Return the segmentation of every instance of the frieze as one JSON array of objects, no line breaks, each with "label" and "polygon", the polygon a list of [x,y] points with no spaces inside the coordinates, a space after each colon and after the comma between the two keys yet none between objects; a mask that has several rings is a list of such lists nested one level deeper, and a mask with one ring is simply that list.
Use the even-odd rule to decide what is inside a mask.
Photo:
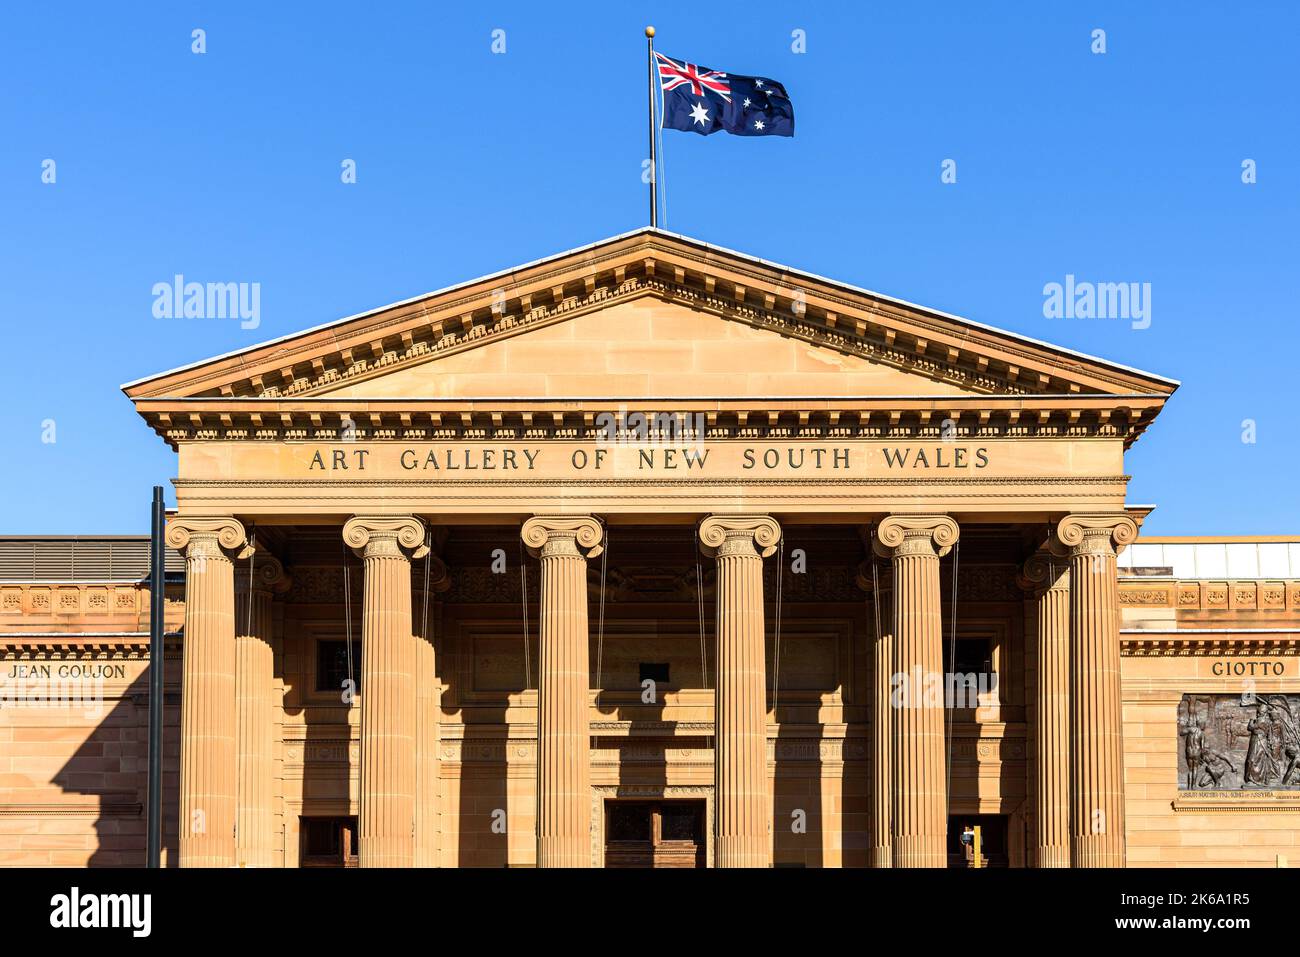
[{"label": "frieze", "polygon": [[1129,590],[1121,590],[1119,594],[1119,600],[1121,604],[1128,605],[1165,606],[1169,604],[1170,592],[1164,589],[1148,589],[1139,591]]},{"label": "frieze", "polygon": [[[293,604],[338,604],[343,602],[345,574],[342,563],[330,566],[295,565],[290,570],[291,586],[284,600]],[[353,602],[357,603],[364,599],[364,570],[360,564],[348,561],[348,578]],[[423,593],[424,559],[414,559],[411,563],[412,595],[417,597]],[[437,591],[436,585],[430,589],[431,596],[436,592],[437,600],[446,600],[447,595]],[[518,577],[514,576],[515,588],[512,599],[518,601]],[[355,612],[359,614],[359,604]]]},{"label": "frieze", "polygon": [[1148,580],[1138,577],[1121,577],[1119,583],[1121,605],[1175,606],[1182,611],[1234,609],[1238,610],[1300,610],[1300,582],[1281,580],[1165,580],[1157,588]]},{"label": "frieze", "polygon": [[72,583],[53,585],[45,583],[6,583],[0,590],[0,617],[7,615],[39,617],[54,614],[84,614],[97,617],[134,617],[138,609],[139,596],[146,594],[134,583],[112,584],[84,584]]},{"label": "frieze", "polygon": [[286,742],[284,753],[284,761],[290,765],[356,765],[359,761],[359,745],[340,740],[332,741],[325,740],[308,742]]},{"label": "frieze", "polygon": [[[611,566],[606,571],[606,596],[609,601],[695,601],[696,597],[696,568],[676,566]],[[856,579],[858,566],[824,564],[799,573],[787,571],[782,577],[783,601],[855,602],[863,600],[864,595]],[[452,569],[453,587],[445,597],[449,602],[518,602],[520,592],[519,575],[511,570],[497,575],[483,568],[467,569]],[[968,565],[962,568],[958,583],[958,598],[963,601],[1014,601],[1024,597],[1015,584],[1015,567],[1011,565]],[[706,600],[713,595],[716,574],[711,562],[703,565],[703,589]],[[765,593],[774,594],[776,579],[775,565],[769,562],[765,567]],[[594,564],[588,570],[589,585],[599,587],[601,570]],[[880,569],[883,588],[890,574],[886,565]]]},{"label": "frieze", "polygon": [[1024,595],[1016,583],[1017,566],[1011,565],[978,565],[963,563],[958,572],[957,594],[960,601],[1023,601]]}]

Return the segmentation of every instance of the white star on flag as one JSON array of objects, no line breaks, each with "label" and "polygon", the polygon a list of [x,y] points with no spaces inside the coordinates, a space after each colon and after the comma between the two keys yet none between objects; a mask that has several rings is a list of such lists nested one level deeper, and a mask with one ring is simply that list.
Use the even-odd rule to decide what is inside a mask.
[{"label": "white star on flag", "polygon": [[697,102],[690,115],[693,121],[702,125],[706,125],[709,120],[708,112],[705,110],[702,102]]},{"label": "white star on flag", "polygon": [[755,120],[755,129],[760,131],[764,129],[764,123],[760,120]]}]

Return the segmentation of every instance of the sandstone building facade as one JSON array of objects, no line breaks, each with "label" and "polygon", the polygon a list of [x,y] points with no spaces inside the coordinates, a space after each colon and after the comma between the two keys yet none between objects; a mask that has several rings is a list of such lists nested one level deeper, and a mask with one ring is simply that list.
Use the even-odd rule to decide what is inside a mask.
[{"label": "sandstone building facade", "polygon": [[[169,516],[165,802],[167,863],[187,866],[943,866],[967,861],[961,831],[979,825],[987,864],[1008,866],[1283,865],[1300,833],[1300,706],[1295,634],[1300,617],[1300,540],[1139,539],[1149,507],[1127,503],[1124,453],[1158,415],[1177,383],[651,228],[126,385],[141,417],[178,453],[177,510]],[[143,862],[149,587],[143,539],[0,539],[0,864],[132,865]]]}]

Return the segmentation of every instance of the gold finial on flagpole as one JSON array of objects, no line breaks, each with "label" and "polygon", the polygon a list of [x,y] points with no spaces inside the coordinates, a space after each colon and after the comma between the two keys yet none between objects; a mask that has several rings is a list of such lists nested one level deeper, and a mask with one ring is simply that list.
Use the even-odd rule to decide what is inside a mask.
[{"label": "gold finial on flagpole", "polygon": [[653,38],[655,35],[655,29],[653,25],[645,27],[645,34],[647,38]]}]

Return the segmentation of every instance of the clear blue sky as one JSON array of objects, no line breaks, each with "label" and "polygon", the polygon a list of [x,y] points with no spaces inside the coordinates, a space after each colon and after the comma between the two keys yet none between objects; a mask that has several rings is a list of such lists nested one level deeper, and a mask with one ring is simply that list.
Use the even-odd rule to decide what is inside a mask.
[{"label": "clear blue sky", "polygon": [[[1297,105],[1299,14],[1293,3],[618,3],[550,4],[482,0],[474,4],[64,3],[8,4],[0,17],[0,306],[7,343],[2,407],[11,440],[0,476],[0,533],[145,532],[150,486],[174,475],[174,455],[134,414],[119,384],[644,225],[645,22],[657,25],[659,50],[721,70],[777,77],[790,91],[798,121],[795,139],[665,134],[669,229],[1168,376],[1185,383],[1128,458],[1131,502],[1158,503],[1149,534],[1300,533],[1292,411],[1297,377],[1297,266],[1300,249],[1300,126]],[[179,272],[193,280],[261,283],[261,325],[153,319],[151,287]],[[1070,274],[1087,281],[1151,283],[1151,328],[1136,331],[1126,320],[1044,319],[1043,287]],[[340,163],[356,160],[358,183],[340,183]],[[206,29],[207,53],[191,53],[192,29]],[[1258,183],[1241,183],[1242,160],[1256,160]],[[957,160],[957,183],[940,182],[943,160]],[[1091,53],[1093,29],[1106,30],[1106,54]],[[56,160],[57,183],[41,183],[43,160]],[[492,54],[492,30],[505,29],[506,54]],[[1256,421],[1257,441],[1242,443],[1242,420]],[[805,31],[806,53],[791,52],[793,30]],[[45,419],[56,422],[56,443],[41,442]]]}]

